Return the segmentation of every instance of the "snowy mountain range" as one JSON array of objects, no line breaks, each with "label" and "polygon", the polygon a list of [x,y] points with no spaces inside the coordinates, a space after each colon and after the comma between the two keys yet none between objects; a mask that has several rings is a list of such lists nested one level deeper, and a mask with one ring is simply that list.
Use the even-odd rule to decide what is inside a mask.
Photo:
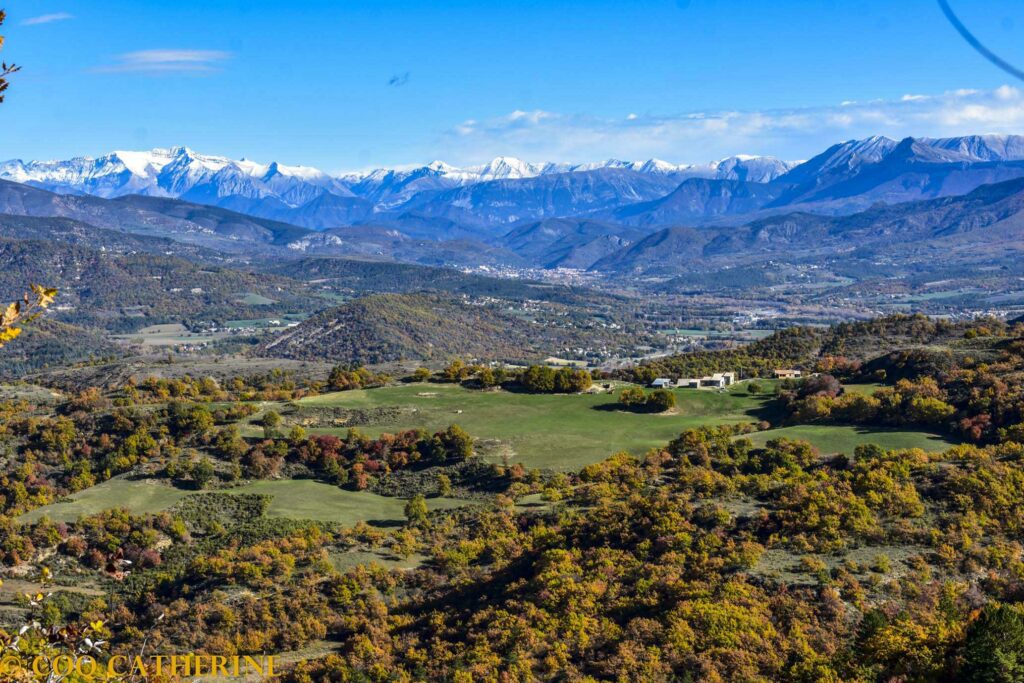
[{"label": "snowy mountain range", "polygon": [[368,223],[394,226],[418,237],[472,237],[481,234],[502,235],[517,223],[563,217],[586,217],[638,225],[701,224],[768,211],[796,209],[836,214],[854,212],[879,201],[888,203],[967,193],[980,185],[1024,176],[1024,137],[983,135],[940,139],[910,138],[900,141],[879,136],[837,144],[805,162],[789,162],[770,157],[736,156],[705,164],[675,164],[656,159],[637,161],[608,160],[589,164],[531,163],[512,157],[499,157],[486,164],[459,168],[440,161],[421,166],[332,175],[312,167],[253,162],[197,153],[186,147],[137,152],[119,151],[98,157],[80,157],[62,161],[8,161],[0,164],[0,178],[63,194],[116,198],[131,195],[179,199],[319,230]]},{"label": "snowy mountain range", "polygon": [[403,205],[416,192],[447,189],[497,180],[515,180],[609,168],[677,178],[702,177],[770,182],[795,164],[768,157],[738,156],[703,165],[673,164],[656,159],[630,162],[616,160],[576,165],[561,163],[531,163],[512,157],[501,156],[484,165],[459,168],[438,160],[423,166],[401,169],[377,169],[362,173],[347,173],[334,177],[313,167],[288,166],[274,162],[265,164],[198,153],[186,147],[145,151],[117,151],[98,157],[80,157],[59,161],[31,161],[11,160],[0,164],[0,179],[28,184],[55,192],[86,194],[108,198],[134,194],[175,198],[219,205],[223,198],[274,199],[289,207],[301,207],[324,192],[343,197],[362,197],[385,209]]}]

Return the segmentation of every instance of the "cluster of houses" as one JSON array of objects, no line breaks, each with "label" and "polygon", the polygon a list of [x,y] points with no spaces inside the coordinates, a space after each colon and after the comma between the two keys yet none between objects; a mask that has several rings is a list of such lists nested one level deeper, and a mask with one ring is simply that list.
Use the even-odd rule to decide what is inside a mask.
[{"label": "cluster of houses", "polygon": [[[657,378],[650,383],[652,388],[714,388],[723,389],[737,382],[737,372],[722,372],[699,378],[686,378],[675,380],[668,378]],[[775,369],[774,374],[776,379],[793,379],[802,377],[802,371],[794,369]]]}]

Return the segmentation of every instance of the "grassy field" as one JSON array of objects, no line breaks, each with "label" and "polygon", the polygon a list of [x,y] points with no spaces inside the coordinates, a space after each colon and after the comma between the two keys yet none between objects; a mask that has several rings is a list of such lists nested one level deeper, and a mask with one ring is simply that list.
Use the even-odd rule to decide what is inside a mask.
[{"label": "grassy field", "polygon": [[56,521],[73,521],[82,515],[94,514],[103,510],[115,507],[123,507],[133,512],[142,513],[158,512],[172,506],[186,496],[195,492],[177,489],[156,480],[134,480],[118,477],[79,492],[72,496],[70,501],[56,503],[36,509],[18,518],[22,522],[33,522],[46,515]]},{"label": "grassy field", "polygon": [[[289,323],[294,322],[300,322],[306,319],[309,315],[301,314],[285,314],[280,316],[251,319],[228,320],[223,325],[229,329],[252,328],[257,328],[280,329]],[[277,321],[280,325],[273,325],[271,321]]]},{"label": "grassy field", "polygon": [[[415,427],[435,431],[456,423],[483,442],[484,454],[496,458],[506,457],[527,466],[572,470],[597,461],[621,449],[641,453],[654,446],[662,445],[686,428],[704,424],[722,424],[755,420],[767,397],[752,397],[745,392],[725,393],[681,389],[676,391],[679,408],[676,414],[657,415],[637,414],[615,410],[618,394],[544,395],[472,391],[456,385],[438,384],[412,384],[402,386],[327,394],[299,401],[303,406],[335,406],[364,409],[399,407],[397,417],[359,428],[372,435]],[[325,429],[316,431],[343,434],[346,429]],[[498,441],[497,447],[488,448],[488,442]]]},{"label": "grassy field", "polygon": [[[640,454],[653,447],[661,446],[689,427],[756,421],[762,418],[770,395],[749,396],[743,384],[728,392],[685,389],[675,390],[679,406],[677,413],[662,415],[637,414],[615,410],[618,392],[593,395],[534,395],[503,392],[482,392],[444,384],[413,384],[395,387],[328,394],[301,400],[301,406],[342,407],[354,409],[398,408],[397,414],[358,428],[373,435],[411,428],[438,430],[457,422],[478,440],[485,458],[507,458],[530,467],[574,470],[622,450]],[[769,431],[758,438],[800,434],[824,452],[849,452],[860,443],[875,442],[892,447],[939,447],[946,442],[923,432],[875,432],[828,426]],[[344,428],[313,430],[343,435]]]},{"label": "grassy field", "polygon": [[[330,485],[309,480],[281,480],[277,481],[259,481],[240,487],[224,490],[233,494],[249,493],[268,494],[273,496],[267,516],[335,522],[350,526],[361,521],[383,526],[401,523],[404,519],[405,499],[380,496],[372,493],[347,491]],[[56,521],[73,521],[82,515],[89,515],[114,507],[123,507],[134,513],[155,513],[171,507],[185,497],[202,493],[174,488],[160,481],[151,479],[135,480],[119,477],[75,494],[71,501],[52,504],[32,511],[18,518],[23,522],[32,522],[45,515]],[[468,503],[456,499],[434,498],[428,500],[428,508],[433,509],[454,507]]]},{"label": "grassy field", "polygon": [[397,557],[383,552],[356,550],[344,552],[333,552],[328,555],[333,566],[340,571],[346,571],[360,565],[365,565],[373,563],[380,565],[388,569],[411,569],[417,567],[426,560],[427,556],[419,554],[414,554],[406,558]]},{"label": "grassy field", "polygon": [[[751,395],[743,384],[726,391],[676,389],[678,410],[657,416],[617,410],[618,384],[611,393],[575,395],[534,395],[495,391],[473,391],[457,385],[423,383],[327,394],[298,401],[300,411],[335,407],[365,410],[370,423],[358,428],[372,435],[417,427],[435,432],[457,422],[476,438],[479,453],[493,462],[505,458],[528,466],[573,471],[623,450],[638,454],[665,444],[686,428],[772,419],[767,413],[772,393]],[[272,495],[269,516],[337,522],[348,525],[363,521],[384,526],[403,521],[405,500],[346,490],[310,480],[258,481],[225,491],[232,493],[260,493]],[[203,494],[171,487],[159,480],[138,480],[119,477],[78,493],[65,502],[56,503],[21,516],[20,521],[34,521],[45,515],[65,522],[112,507],[124,507],[141,514],[168,509],[186,496]],[[824,454],[851,453],[859,444],[876,443],[885,448],[920,448],[937,452],[951,445],[945,438],[928,432],[905,430],[872,430],[849,426],[801,425],[754,433],[750,437],[759,445],[777,437],[808,440]],[[432,509],[468,504],[454,499],[433,499],[428,502]],[[343,434],[347,427],[313,429],[317,432]],[[865,392],[873,388],[866,385],[850,389]],[[268,407],[285,408],[279,404],[264,404]]]},{"label": "grassy field", "polygon": [[[352,525],[361,520],[381,526],[403,522],[406,499],[382,496],[367,492],[358,492],[343,490],[331,485],[309,480],[281,480],[277,481],[259,481],[228,491],[232,493],[252,493],[273,495],[273,499],[268,510],[268,516],[298,519],[308,519]],[[450,508],[468,504],[468,501],[449,498],[431,498],[427,500],[428,509]]]},{"label": "grassy field", "polygon": [[854,394],[869,395],[882,388],[884,385],[877,383],[866,383],[864,384],[847,384],[843,385],[846,393]]},{"label": "grassy field", "polygon": [[277,301],[255,293],[247,292],[239,295],[238,302],[247,305],[269,305],[277,302]]},{"label": "grassy field", "polygon": [[759,432],[749,436],[756,445],[762,445],[770,439],[782,437],[809,441],[824,454],[846,453],[851,455],[856,446],[866,443],[874,443],[887,449],[900,449],[919,448],[929,451],[943,451],[954,444],[941,436],[920,431],[908,430],[888,430],[868,429],[852,426],[816,425],[800,425]]},{"label": "grassy field", "polygon": [[117,335],[112,335],[112,338],[132,342],[140,341],[145,346],[173,346],[183,344],[197,344],[215,341],[229,336],[227,332],[207,333],[192,333],[182,324],[161,324],[144,327],[131,334]]},{"label": "grassy field", "polygon": [[44,405],[52,403],[62,395],[58,392],[48,388],[32,384],[12,384],[10,385],[0,385],[0,400],[5,401],[19,401],[23,400],[35,404]]}]

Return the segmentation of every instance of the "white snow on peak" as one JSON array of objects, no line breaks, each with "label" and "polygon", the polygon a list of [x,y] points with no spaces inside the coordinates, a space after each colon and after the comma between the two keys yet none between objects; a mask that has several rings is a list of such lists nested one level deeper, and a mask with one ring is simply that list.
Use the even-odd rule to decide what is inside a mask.
[{"label": "white snow on peak", "polygon": [[660,159],[652,158],[643,163],[640,167],[635,169],[641,172],[650,173],[667,174],[676,172],[684,169],[687,167],[677,165]]},{"label": "white snow on peak", "polygon": [[481,168],[478,175],[480,181],[504,179],[517,179],[534,177],[540,173],[541,168],[514,157],[499,156]]},{"label": "white snow on peak", "polygon": [[460,170],[457,168],[440,160],[435,160],[426,166],[430,170],[443,173],[448,172],[455,172]]},{"label": "white snow on peak", "polygon": [[230,197],[258,201],[269,197],[295,208],[321,197],[325,192],[345,197],[358,197],[371,201],[378,211],[400,206],[422,191],[440,192],[488,181],[527,179],[554,174],[613,171],[662,175],[679,182],[692,179],[769,182],[786,174],[788,180],[797,183],[823,173],[843,173],[883,160],[896,149],[932,163],[1017,161],[1024,160],[1024,136],[976,135],[937,139],[919,138],[901,142],[879,136],[837,144],[806,162],[790,162],[771,157],[740,154],[702,164],[678,164],[656,158],[632,161],[613,159],[588,163],[530,162],[511,156],[499,156],[484,165],[459,167],[440,161],[330,175],[314,167],[261,162],[202,154],[184,146],[137,151],[119,150],[98,157],[82,156],[64,160],[44,161],[11,160],[0,164],[0,179],[31,184],[57,192],[85,193],[103,197],[116,197],[131,194],[172,197],[201,202]]},{"label": "white snow on peak", "polygon": [[[444,189],[495,180],[517,180],[552,174],[620,169],[670,176],[683,180],[692,177],[748,179],[764,182],[783,174],[792,165],[769,157],[738,156],[702,165],[677,164],[659,159],[628,161],[617,159],[577,164],[554,162],[533,163],[513,156],[499,156],[484,165],[460,167],[438,160],[422,165],[410,165],[330,175],[314,167],[261,162],[202,154],[184,145],[143,151],[119,150],[100,157],[80,157],[59,161],[11,161],[0,163],[0,179],[30,183],[60,192],[83,192],[105,197],[139,194],[203,199],[210,196],[274,197],[293,207],[326,191],[350,197],[354,193],[387,206],[400,202],[425,189]],[[993,140],[987,147],[1000,147]]]}]

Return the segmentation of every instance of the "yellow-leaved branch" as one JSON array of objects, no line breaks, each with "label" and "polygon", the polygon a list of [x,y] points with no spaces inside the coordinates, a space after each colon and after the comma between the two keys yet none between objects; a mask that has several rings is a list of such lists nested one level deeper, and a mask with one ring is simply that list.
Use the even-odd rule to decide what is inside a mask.
[{"label": "yellow-leaved branch", "polygon": [[33,284],[21,300],[10,303],[0,311],[0,349],[21,334],[24,325],[31,322],[40,316],[53,302],[57,294],[57,289],[44,287],[40,285]]}]

